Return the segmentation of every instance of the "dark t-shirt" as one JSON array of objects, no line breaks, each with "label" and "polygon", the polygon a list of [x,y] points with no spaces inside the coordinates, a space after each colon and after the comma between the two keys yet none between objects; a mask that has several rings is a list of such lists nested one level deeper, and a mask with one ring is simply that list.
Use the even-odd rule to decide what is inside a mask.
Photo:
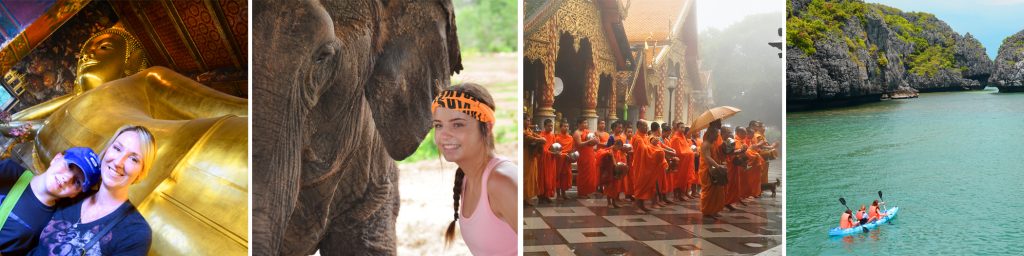
[{"label": "dark t-shirt", "polygon": [[[30,184],[25,189],[0,231],[0,254],[7,255],[23,255],[36,246],[37,239],[54,212],[54,208],[41,203],[32,191]],[[0,200],[5,199],[18,179],[27,169],[10,159],[0,161],[0,196]]]},{"label": "dark t-shirt", "polygon": [[111,224],[119,215],[127,215],[86,251],[85,255],[146,255],[151,245],[151,230],[145,219],[134,207],[131,202],[127,201],[111,213],[97,220],[87,223],[80,223],[80,215],[84,199],[71,205],[57,210],[40,235],[39,245],[31,251],[29,255],[80,255],[80,249],[84,246],[106,226]]}]

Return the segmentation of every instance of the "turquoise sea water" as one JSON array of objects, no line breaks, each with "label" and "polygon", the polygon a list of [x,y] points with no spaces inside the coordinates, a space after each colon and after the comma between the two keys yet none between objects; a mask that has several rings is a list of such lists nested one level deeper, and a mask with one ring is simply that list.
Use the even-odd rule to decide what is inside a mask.
[{"label": "turquoise sea water", "polygon": [[[999,94],[993,87],[982,91],[921,94],[918,99],[885,101],[847,108],[787,114],[787,210],[787,252],[791,255],[846,254],[869,255],[881,254],[898,255],[1024,255],[1024,94]],[[853,210],[876,199],[881,189],[889,206],[900,206],[900,212],[891,225],[885,225],[868,233],[841,238],[829,238],[827,230],[838,225],[839,216],[845,209],[837,199],[842,196]]]}]

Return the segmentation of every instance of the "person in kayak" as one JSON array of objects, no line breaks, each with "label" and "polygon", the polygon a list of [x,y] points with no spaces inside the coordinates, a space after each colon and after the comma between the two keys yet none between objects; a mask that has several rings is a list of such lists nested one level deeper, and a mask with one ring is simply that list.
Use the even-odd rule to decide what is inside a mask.
[{"label": "person in kayak", "polygon": [[866,206],[862,204],[860,208],[856,213],[854,216],[855,219],[860,221],[861,225],[867,223],[868,218],[866,210]]},{"label": "person in kayak", "polygon": [[855,227],[859,225],[859,223],[855,222],[852,215],[852,211],[848,209],[842,214],[840,222],[840,228],[845,229]]},{"label": "person in kayak", "polygon": [[879,212],[879,204],[878,200],[874,200],[871,207],[869,208],[868,215],[869,215],[868,222],[871,222],[885,217],[889,215]]}]

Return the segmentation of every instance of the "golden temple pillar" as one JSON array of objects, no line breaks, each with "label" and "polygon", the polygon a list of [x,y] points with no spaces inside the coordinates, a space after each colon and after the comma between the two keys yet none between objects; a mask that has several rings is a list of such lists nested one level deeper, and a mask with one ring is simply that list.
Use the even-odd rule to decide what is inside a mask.
[{"label": "golden temple pillar", "polygon": [[585,94],[584,105],[581,115],[581,117],[586,119],[590,128],[595,129],[597,125],[597,110],[596,112],[598,87],[600,81],[599,74],[596,67],[596,55],[591,64],[587,67],[586,72]]},{"label": "golden temple pillar", "polygon": [[664,113],[663,108],[664,100],[666,96],[664,82],[664,72],[656,74],[657,83],[655,83],[655,96],[654,111],[654,121],[660,123],[664,122]]},{"label": "golden temple pillar", "polygon": [[554,22],[549,22],[546,27],[549,37],[549,41],[544,56],[542,56],[541,61],[544,67],[544,83],[540,85],[538,101],[538,107],[534,112],[534,118],[533,122],[539,124],[543,124],[544,120],[551,120],[555,119],[555,112],[553,108],[554,100],[555,69],[557,58],[559,40],[556,28]]},{"label": "golden temple pillar", "polygon": [[676,79],[676,88],[673,94],[674,99],[673,102],[673,110],[671,114],[672,118],[671,117],[672,123],[685,122],[683,114],[685,110],[684,98],[683,95],[685,94],[686,88],[683,82],[686,79]]},{"label": "golden temple pillar", "polygon": [[618,107],[616,90],[617,92],[617,80],[615,74],[611,74],[611,84],[608,107],[608,125],[618,120],[617,113]]}]

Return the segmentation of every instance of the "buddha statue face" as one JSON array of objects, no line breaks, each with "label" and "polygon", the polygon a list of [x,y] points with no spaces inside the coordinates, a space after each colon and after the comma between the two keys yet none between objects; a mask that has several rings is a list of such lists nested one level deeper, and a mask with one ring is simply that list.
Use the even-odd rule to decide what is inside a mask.
[{"label": "buddha statue face", "polygon": [[93,89],[104,83],[133,74],[143,69],[147,66],[145,55],[137,39],[123,29],[115,27],[97,33],[85,42],[80,52],[75,83],[75,93],[78,94]]}]

